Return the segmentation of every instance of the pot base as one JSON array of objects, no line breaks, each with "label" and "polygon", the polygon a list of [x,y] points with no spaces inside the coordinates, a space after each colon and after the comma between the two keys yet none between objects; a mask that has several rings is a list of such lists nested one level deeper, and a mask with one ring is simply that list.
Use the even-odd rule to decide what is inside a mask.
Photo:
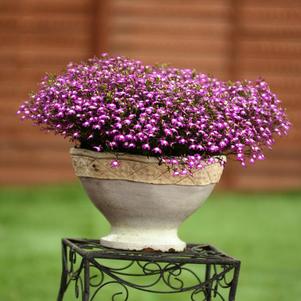
[{"label": "pot base", "polygon": [[108,235],[100,239],[100,242],[103,246],[116,249],[131,250],[145,250],[143,249],[165,252],[179,252],[183,251],[186,247],[186,243],[179,239],[177,235],[176,230],[145,230],[141,229],[140,231],[127,229],[126,231],[122,231],[123,233],[117,231],[113,231]]}]

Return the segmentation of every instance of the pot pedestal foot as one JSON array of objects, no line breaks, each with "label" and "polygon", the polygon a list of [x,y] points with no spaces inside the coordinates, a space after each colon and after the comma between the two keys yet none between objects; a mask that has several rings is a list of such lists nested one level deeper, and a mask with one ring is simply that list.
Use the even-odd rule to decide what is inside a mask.
[{"label": "pot pedestal foot", "polygon": [[179,252],[183,251],[186,247],[186,243],[179,239],[177,235],[177,230],[148,230],[142,229],[138,231],[126,229],[127,230],[114,230],[108,235],[100,239],[100,242],[103,246],[116,249],[130,250],[134,250],[138,251],[143,250],[150,250],[165,252]]}]

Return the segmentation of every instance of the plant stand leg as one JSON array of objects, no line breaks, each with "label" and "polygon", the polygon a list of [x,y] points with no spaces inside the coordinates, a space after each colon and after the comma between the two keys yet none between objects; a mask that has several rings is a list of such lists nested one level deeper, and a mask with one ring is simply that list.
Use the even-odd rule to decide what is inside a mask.
[{"label": "plant stand leg", "polygon": [[62,301],[64,296],[65,291],[67,286],[68,270],[67,263],[67,248],[63,240],[62,242],[62,269],[61,278],[60,287],[57,299],[57,301]]},{"label": "plant stand leg", "polygon": [[211,266],[212,265],[208,264],[206,266],[206,272],[205,279],[206,283],[208,280],[208,285],[207,283],[205,291],[206,297],[206,301],[211,301],[211,295],[212,283],[210,281],[211,270]]},{"label": "plant stand leg", "polygon": [[234,301],[235,299],[236,292],[237,288],[238,281],[240,268],[240,263],[236,264],[234,269],[234,273],[230,290],[229,295],[229,301]]},{"label": "plant stand leg", "polygon": [[84,260],[84,286],[83,297],[83,301],[89,301],[90,295],[90,263],[88,259],[86,257]]}]

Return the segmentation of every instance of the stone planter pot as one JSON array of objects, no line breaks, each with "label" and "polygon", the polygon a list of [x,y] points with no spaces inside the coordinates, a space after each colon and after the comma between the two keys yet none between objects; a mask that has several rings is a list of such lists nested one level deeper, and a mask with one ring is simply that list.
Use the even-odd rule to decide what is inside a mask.
[{"label": "stone planter pot", "polygon": [[113,248],[134,250],[151,249],[163,251],[182,251],[187,244],[178,238],[177,229],[182,222],[203,204],[212,191],[215,185],[220,179],[223,169],[222,164],[216,163],[196,172],[193,176],[173,177],[164,165],[159,166],[157,158],[125,154],[119,156],[120,167],[111,169],[111,161],[117,158],[112,153],[99,153],[82,149],[72,148],[70,152],[75,172],[93,203],[103,214],[111,224],[111,233],[100,240],[102,245]]}]

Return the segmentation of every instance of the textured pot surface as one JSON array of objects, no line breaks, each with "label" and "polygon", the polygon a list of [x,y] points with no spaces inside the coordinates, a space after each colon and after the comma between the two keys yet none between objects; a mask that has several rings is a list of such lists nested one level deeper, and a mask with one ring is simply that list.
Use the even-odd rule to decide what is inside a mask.
[{"label": "textured pot surface", "polygon": [[[116,156],[111,153],[100,153],[83,149],[72,148],[70,152],[71,153],[73,166],[75,170],[76,175],[80,177],[86,177],[102,179],[127,180],[137,182],[167,185],[165,184],[188,185],[201,185],[214,184],[219,182],[224,167],[219,163],[214,163],[194,172],[193,177],[192,175],[174,177],[164,164],[160,165],[158,159],[154,157],[148,157],[139,155],[123,154],[119,154],[118,159],[120,163],[120,168],[112,168],[111,165],[112,160],[116,160]],[[223,156],[218,156],[222,161],[227,159]]]},{"label": "textured pot surface", "polygon": [[[174,177],[166,170],[166,166],[159,166],[156,158],[148,159],[144,157],[127,155],[119,158],[121,164],[119,168],[112,169],[109,162],[116,157],[111,154],[100,154],[95,152],[72,148],[71,153],[75,170],[94,205],[101,211],[111,224],[111,231],[109,235],[101,238],[101,242],[104,246],[121,249],[139,250],[149,248],[156,250],[167,251],[172,250],[181,251],[185,248],[186,244],[178,238],[177,231],[180,224],[197,209],[201,206],[210,194],[221,175],[223,168],[219,163],[211,165],[209,170],[202,170],[204,174],[199,174],[197,178],[188,177]],[[146,173],[141,172],[141,177],[137,177],[135,170],[146,169]]]}]

